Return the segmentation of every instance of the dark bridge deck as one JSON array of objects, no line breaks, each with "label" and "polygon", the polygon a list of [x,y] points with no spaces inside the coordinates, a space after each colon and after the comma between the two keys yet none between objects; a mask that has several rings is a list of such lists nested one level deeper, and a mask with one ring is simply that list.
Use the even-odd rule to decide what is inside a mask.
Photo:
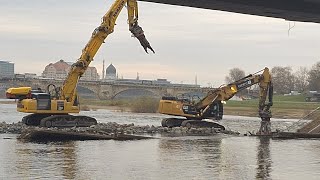
[{"label": "dark bridge deck", "polygon": [[313,22],[320,23],[320,0],[137,0],[142,1],[159,3],[166,4],[183,6],[201,8],[206,9],[217,10],[247,14],[262,16],[270,17],[281,18],[292,21]]}]

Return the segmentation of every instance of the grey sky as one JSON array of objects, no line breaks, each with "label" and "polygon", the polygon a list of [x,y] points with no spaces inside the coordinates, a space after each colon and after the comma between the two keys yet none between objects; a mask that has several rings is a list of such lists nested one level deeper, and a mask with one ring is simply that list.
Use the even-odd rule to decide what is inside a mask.
[{"label": "grey sky", "polygon": [[[290,66],[296,69],[300,66],[306,66],[310,67],[319,60],[320,38],[320,25],[316,24],[297,22],[295,27],[287,34],[289,22],[279,19],[245,15],[232,13],[139,2],[139,23],[144,30],[147,38],[155,50],[157,54],[145,54],[138,41],[132,37],[128,30],[126,10],[123,10],[117,21],[114,33],[110,35],[100,49],[91,65],[96,67],[101,75],[102,62],[105,58],[106,64],[113,63],[120,74],[125,78],[135,78],[137,71],[142,79],[166,78],[174,82],[193,83],[197,73],[199,84],[206,86],[210,84],[217,86],[224,83],[224,79],[230,69],[237,66],[249,73],[255,72],[265,67],[282,66]],[[111,5],[113,1],[109,0],[27,0],[0,0],[0,59],[14,61],[17,73],[30,72],[40,74],[48,63],[62,59],[73,62],[80,56],[81,50],[89,39],[92,32],[100,23],[101,18]]]}]

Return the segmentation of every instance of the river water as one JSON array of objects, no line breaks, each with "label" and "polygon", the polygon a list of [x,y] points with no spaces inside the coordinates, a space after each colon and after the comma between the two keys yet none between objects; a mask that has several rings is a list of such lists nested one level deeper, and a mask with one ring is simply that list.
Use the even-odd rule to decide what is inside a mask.
[{"label": "river water", "polygon": [[[147,179],[232,179],[319,179],[320,171],[320,140],[301,139],[297,140],[276,140],[252,137],[224,135],[207,136],[161,137],[157,139],[133,141],[115,141],[111,140],[93,141],[81,141],[41,143],[22,142],[16,139],[17,135],[11,134],[0,134],[0,179],[132,179],[142,180]],[[118,112],[106,110],[83,112],[85,115],[94,117],[100,122],[133,123],[137,125],[160,125],[161,119],[167,116],[156,114],[142,114]],[[259,119],[255,118],[232,116],[225,116],[221,123],[231,129],[244,133],[249,130],[257,130],[259,126]],[[17,113],[13,104],[0,104],[0,121],[5,121],[9,123],[18,122],[24,114]],[[285,128],[297,120],[272,119],[273,128]]]}]

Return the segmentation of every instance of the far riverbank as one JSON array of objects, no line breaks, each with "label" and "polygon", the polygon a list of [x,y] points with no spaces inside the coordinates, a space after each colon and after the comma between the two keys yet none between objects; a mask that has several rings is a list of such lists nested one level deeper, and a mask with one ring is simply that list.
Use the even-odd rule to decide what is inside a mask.
[{"label": "far riverbank", "polygon": [[[114,111],[128,112],[139,113],[157,113],[157,109],[159,100],[151,98],[143,97],[142,98],[130,99],[106,100],[84,99],[81,100],[81,110],[84,111],[102,109],[106,109]],[[289,119],[301,119],[320,106],[320,103],[314,102],[305,102],[299,97],[295,97],[294,99],[291,97],[284,99],[281,97],[275,97],[274,104],[271,110],[274,118]],[[243,116],[254,117],[258,117],[258,100],[236,101],[229,100],[224,106],[224,114],[227,115]],[[0,99],[0,104],[13,104],[17,103],[14,100]],[[316,112],[320,115],[320,111]]]}]

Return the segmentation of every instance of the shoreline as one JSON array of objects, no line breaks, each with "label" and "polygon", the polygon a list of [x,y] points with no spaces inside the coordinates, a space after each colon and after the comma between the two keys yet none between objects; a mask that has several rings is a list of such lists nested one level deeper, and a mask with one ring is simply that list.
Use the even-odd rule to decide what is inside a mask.
[{"label": "shoreline", "polygon": [[[312,111],[313,110],[307,109],[300,109],[280,108],[273,108],[272,110],[271,108],[273,118],[288,119],[300,119],[302,118]],[[225,106],[224,109],[224,115],[244,116],[251,117],[258,117],[258,113],[257,108],[249,107]],[[94,111],[99,109],[103,109],[122,112],[129,112],[136,113],[132,111],[130,107],[124,106],[101,105],[84,104],[80,105],[81,111],[87,111],[91,110]],[[0,104],[16,104],[16,102],[14,101],[0,101]]]},{"label": "shoreline", "polygon": [[[301,119],[314,110],[306,109],[288,109],[282,108],[280,109],[271,109],[272,114],[272,118],[287,119]],[[224,115],[247,116],[250,117],[259,117],[257,108],[247,107],[225,107],[224,110]]]},{"label": "shoreline", "polygon": [[[277,109],[272,111],[273,118],[286,119],[300,119],[312,111],[313,110],[301,109]],[[251,117],[258,117],[258,113],[256,108],[244,107],[224,107],[224,115],[244,116]],[[90,110],[105,109],[115,111],[126,112],[130,112],[135,113],[129,107],[115,106],[108,106],[90,105],[86,105]],[[84,110],[83,110],[81,111],[86,111]]]}]

